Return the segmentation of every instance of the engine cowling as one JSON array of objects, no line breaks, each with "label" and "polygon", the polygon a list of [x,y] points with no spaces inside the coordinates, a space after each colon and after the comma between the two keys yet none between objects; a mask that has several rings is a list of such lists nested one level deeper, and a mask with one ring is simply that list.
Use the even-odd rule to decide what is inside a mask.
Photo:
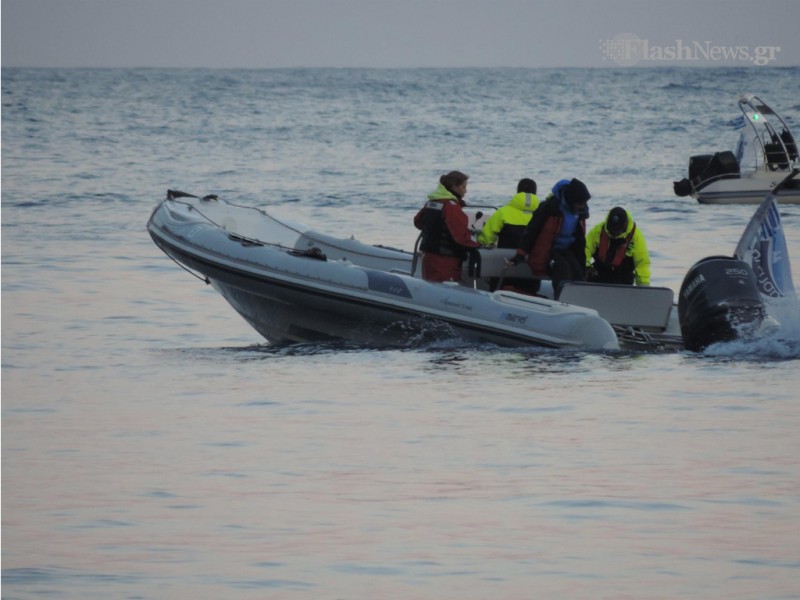
[{"label": "engine cowling", "polygon": [[680,290],[678,308],[680,325],[685,347],[693,351],[700,351],[714,343],[747,337],[757,331],[766,315],[766,309],[752,268],[745,262],[729,257],[718,256],[701,259],[690,269],[685,277]]}]

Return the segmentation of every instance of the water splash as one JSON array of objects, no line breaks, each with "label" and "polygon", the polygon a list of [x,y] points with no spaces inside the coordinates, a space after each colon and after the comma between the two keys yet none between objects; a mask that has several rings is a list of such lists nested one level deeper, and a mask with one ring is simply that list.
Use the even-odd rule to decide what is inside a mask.
[{"label": "water splash", "polygon": [[800,300],[797,295],[780,298],[771,299],[768,305],[768,316],[775,320],[775,324],[761,336],[741,339],[710,345],[703,354],[720,357],[743,358],[757,360],[793,360],[800,359]]}]

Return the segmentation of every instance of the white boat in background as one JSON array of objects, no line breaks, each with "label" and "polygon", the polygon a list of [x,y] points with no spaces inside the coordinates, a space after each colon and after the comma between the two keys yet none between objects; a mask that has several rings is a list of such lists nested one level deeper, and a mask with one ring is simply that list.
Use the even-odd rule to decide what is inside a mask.
[{"label": "white boat in background", "polygon": [[[508,266],[514,249],[480,249],[465,265],[464,278],[470,285],[423,281],[418,253],[327,235],[259,209],[231,204],[212,195],[201,197],[171,190],[153,211],[146,227],[156,245],[183,268],[214,287],[254,329],[273,344],[341,340],[372,347],[405,346],[434,338],[455,338],[470,342],[487,342],[505,346],[530,346],[603,350],[630,349],[653,351],[682,349],[699,350],[714,342],[759,335],[767,313],[751,264],[732,256],[718,256],[700,261],[687,273],[676,305],[673,291],[667,288],[578,283],[565,283],[558,301],[552,298],[552,286],[545,280],[537,297],[506,290],[491,291],[491,281],[531,276],[527,265]],[[747,229],[746,235],[760,234],[757,226]],[[476,212],[470,216],[474,224],[482,213]],[[772,227],[782,238],[782,229]]]},{"label": "white boat in background", "polygon": [[[796,140],[785,120],[759,97],[751,95],[740,98],[738,106],[743,114],[735,120],[735,127],[742,130],[735,152],[727,151],[691,156],[689,162],[688,177],[674,183],[674,193],[679,196],[691,196],[703,204],[760,204],[764,199],[800,162]],[[794,180],[780,195],[780,204],[800,204],[800,182]]]}]

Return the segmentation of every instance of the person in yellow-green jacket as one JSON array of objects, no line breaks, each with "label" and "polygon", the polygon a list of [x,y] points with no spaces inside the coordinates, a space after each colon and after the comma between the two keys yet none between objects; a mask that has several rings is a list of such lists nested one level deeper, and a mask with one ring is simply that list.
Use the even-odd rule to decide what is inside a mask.
[{"label": "person in yellow-green jacket", "polygon": [[[477,239],[482,246],[496,246],[500,248],[517,248],[521,241],[524,231],[534,212],[539,205],[539,200],[536,195],[537,185],[535,181],[529,178],[522,178],[517,185],[517,192],[508,202],[493,213],[486,222]],[[503,280],[503,287],[529,294],[535,294],[539,288],[539,280],[531,279],[508,278]],[[496,287],[499,281],[492,279],[489,283],[493,291]]]},{"label": "person in yellow-green jacket", "polygon": [[635,280],[636,286],[650,286],[650,259],[644,235],[636,225],[630,213],[622,207],[614,207],[608,214],[607,218],[593,227],[587,234],[585,251],[588,276],[589,282],[632,285]]},{"label": "person in yellow-green jacket", "polygon": [[539,200],[536,195],[537,185],[535,181],[525,177],[519,181],[516,194],[508,202],[493,213],[487,221],[477,239],[482,246],[492,246],[496,244],[498,248],[517,248],[525,228],[539,204]]}]

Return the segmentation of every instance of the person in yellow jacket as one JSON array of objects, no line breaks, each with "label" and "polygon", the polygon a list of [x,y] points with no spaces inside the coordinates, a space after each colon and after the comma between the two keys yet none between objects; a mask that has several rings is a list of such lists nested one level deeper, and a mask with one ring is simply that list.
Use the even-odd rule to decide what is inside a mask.
[{"label": "person in yellow jacket", "polygon": [[478,237],[479,243],[483,246],[496,246],[500,248],[517,248],[525,228],[539,204],[539,200],[536,195],[537,185],[535,181],[526,177],[519,181],[516,194],[509,200],[507,204],[501,207],[490,216]]},{"label": "person in yellow jacket", "polygon": [[[517,248],[521,242],[525,229],[533,214],[539,205],[539,200],[536,195],[537,185],[535,181],[529,178],[522,178],[517,185],[517,192],[508,202],[493,213],[486,222],[478,237],[478,242],[483,246],[496,246],[500,248]],[[508,278],[503,280],[503,287],[528,294],[535,294],[539,288],[539,281],[531,279]],[[496,287],[500,280],[490,280],[489,284],[493,291]]]},{"label": "person in yellow jacket", "polygon": [[650,286],[650,259],[644,235],[636,225],[630,213],[622,207],[614,207],[608,214],[607,218],[593,227],[587,234],[585,251],[588,276],[588,281],[593,282],[631,285],[635,282],[639,286]]}]

